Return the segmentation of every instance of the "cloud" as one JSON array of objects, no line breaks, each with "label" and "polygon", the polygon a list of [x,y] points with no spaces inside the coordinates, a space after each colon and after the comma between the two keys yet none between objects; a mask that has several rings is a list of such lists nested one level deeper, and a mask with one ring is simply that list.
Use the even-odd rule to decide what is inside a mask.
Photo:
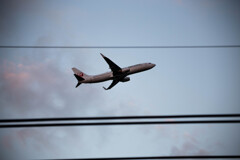
[{"label": "cloud", "polygon": [[[1,83],[0,88],[1,109],[5,111],[0,113],[0,117],[11,117],[18,118],[16,117],[54,116],[67,116],[76,113],[76,111],[81,111],[81,113],[84,113],[85,106],[91,103],[91,99],[98,100],[98,97],[102,98],[99,94],[96,89],[92,87],[86,88],[81,88],[83,92],[80,92],[74,88],[76,81],[71,72],[71,68],[66,68],[62,72],[61,68],[56,67],[59,65],[52,60],[48,61],[41,61],[41,59],[38,61],[34,57],[32,61],[29,54],[25,60],[19,58],[18,61],[14,61],[4,60],[4,63],[0,64],[1,69],[0,74]],[[47,60],[47,56],[42,58],[42,59]],[[68,69],[68,72],[64,71]]]},{"label": "cloud", "polygon": [[196,138],[192,135],[188,133],[185,133],[183,136],[184,142],[179,146],[173,146],[171,149],[171,155],[177,156],[180,155],[208,155],[209,153],[210,152],[200,147],[200,144]]},{"label": "cloud", "polygon": [[[13,54],[9,57],[8,55],[1,55],[0,72],[0,116],[2,119],[7,118],[24,118],[47,117],[69,117],[82,116],[86,114],[86,109],[91,109],[91,105],[93,101],[104,101],[103,97],[96,87],[83,87],[80,89],[75,89],[75,83],[77,81],[73,75],[70,67],[64,69],[58,61],[62,62],[61,58],[56,58],[57,54],[44,54],[40,55],[24,54],[18,56],[17,54]],[[8,158],[12,157],[11,153],[16,153],[15,156],[24,157],[29,155],[44,158],[43,155],[48,155],[53,157],[61,153],[61,149],[64,152],[62,144],[59,146],[60,142],[65,145],[80,148],[84,145],[80,143],[75,143],[76,139],[81,140],[81,133],[75,128],[62,129],[58,128],[49,128],[47,129],[19,129],[11,131],[1,132],[0,137],[0,157]]]}]

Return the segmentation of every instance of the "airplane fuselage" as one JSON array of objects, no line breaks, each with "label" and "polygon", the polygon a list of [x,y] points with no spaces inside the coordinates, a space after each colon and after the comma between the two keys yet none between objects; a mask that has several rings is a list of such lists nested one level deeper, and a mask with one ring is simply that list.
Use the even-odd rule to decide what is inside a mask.
[{"label": "airplane fuselage", "polygon": [[111,85],[108,88],[102,87],[106,90],[108,90],[115,86],[117,83],[121,82],[125,82],[130,81],[130,78],[126,76],[133,74],[151,69],[152,68],[156,65],[155,64],[149,63],[144,63],[131,66],[123,68],[120,67],[108,58],[102,54],[101,55],[108,64],[110,69],[111,69],[111,72],[108,72],[97,75],[90,76],[82,72],[76,68],[72,68],[75,77],[78,81],[76,88],[83,83],[96,83],[105,81],[112,80],[112,81]]},{"label": "airplane fuselage", "polygon": [[[122,73],[125,73],[125,77],[129,75],[148,70],[154,67],[155,65],[156,64],[148,63],[142,63],[140,64],[139,64],[123,68],[122,69]],[[89,76],[89,77],[82,81],[80,82],[83,83],[95,83],[102,82],[110,80],[112,80],[117,76],[114,76],[112,71],[104,73],[97,75]]]}]

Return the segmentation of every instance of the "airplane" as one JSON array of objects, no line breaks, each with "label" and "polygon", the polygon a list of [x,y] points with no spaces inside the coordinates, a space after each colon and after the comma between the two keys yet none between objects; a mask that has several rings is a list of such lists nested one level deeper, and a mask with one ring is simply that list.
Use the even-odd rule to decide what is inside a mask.
[{"label": "airplane", "polygon": [[95,75],[91,76],[84,73],[76,68],[72,68],[74,75],[78,81],[76,88],[83,83],[96,83],[112,80],[112,81],[111,85],[107,88],[103,87],[105,90],[109,90],[110,89],[120,82],[125,82],[130,81],[130,77],[127,76],[129,75],[145,71],[155,67],[155,64],[151,63],[143,63],[127,67],[123,68],[122,68],[117,65],[112,61],[101,53],[100,52],[101,55],[108,64],[111,70],[111,72],[101,73],[103,74]]}]

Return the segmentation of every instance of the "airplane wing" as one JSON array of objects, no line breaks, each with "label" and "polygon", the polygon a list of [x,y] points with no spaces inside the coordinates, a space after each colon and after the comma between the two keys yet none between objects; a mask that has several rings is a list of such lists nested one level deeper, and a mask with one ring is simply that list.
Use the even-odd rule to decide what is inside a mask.
[{"label": "airplane wing", "polygon": [[119,81],[118,79],[114,80],[113,80],[111,84],[108,88],[102,87],[106,90],[108,90],[115,86]]},{"label": "airplane wing", "polygon": [[117,74],[121,73],[122,69],[108,58],[106,57],[101,53],[100,52],[101,55],[108,64],[113,73],[113,75],[119,75]]},{"label": "airplane wing", "polygon": [[116,77],[118,78],[114,79],[113,80],[111,84],[108,88],[102,87],[106,90],[108,90],[115,86],[119,81],[122,81],[120,80],[127,76],[127,73],[123,73],[122,75]]}]

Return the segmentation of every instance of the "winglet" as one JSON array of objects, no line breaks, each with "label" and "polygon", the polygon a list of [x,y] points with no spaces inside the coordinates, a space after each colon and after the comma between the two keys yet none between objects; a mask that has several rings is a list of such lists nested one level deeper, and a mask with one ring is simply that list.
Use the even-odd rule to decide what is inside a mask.
[{"label": "winglet", "polygon": [[106,57],[101,53],[100,53],[103,58]]},{"label": "winglet", "polygon": [[107,88],[103,87],[105,90],[109,90]]}]

